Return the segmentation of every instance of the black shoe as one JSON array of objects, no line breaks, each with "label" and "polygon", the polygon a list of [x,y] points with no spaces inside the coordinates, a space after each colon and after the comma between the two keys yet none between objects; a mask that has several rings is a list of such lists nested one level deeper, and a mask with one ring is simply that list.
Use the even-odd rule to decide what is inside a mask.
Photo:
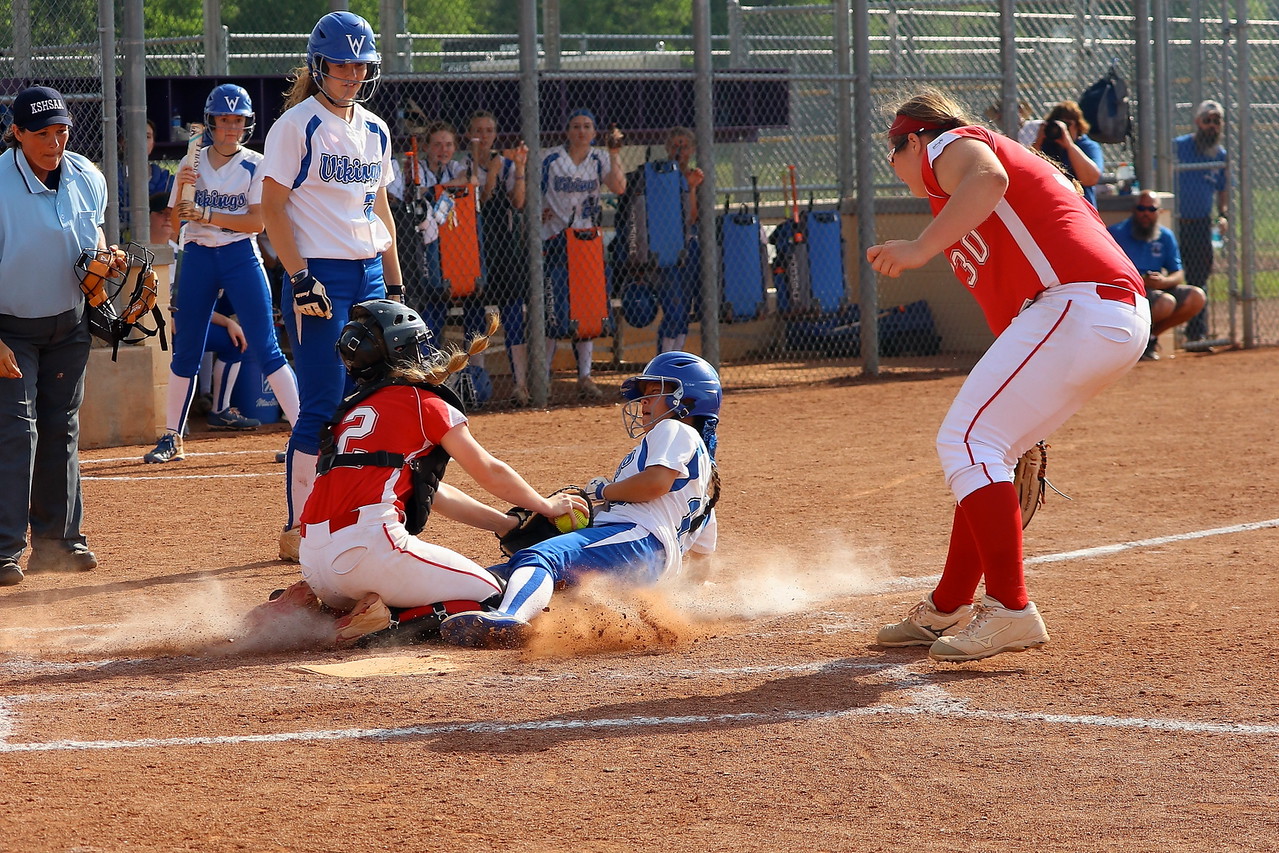
[{"label": "black shoe", "polygon": [[1158,347],[1158,342],[1152,339],[1147,348],[1141,357],[1141,360],[1146,361],[1159,360],[1160,357],[1157,351]]},{"label": "black shoe", "polygon": [[23,580],[24,575],[17,562],[11,558],[2,558],[0,561],[0,586],[13,586],[18,584]]},{"label": "black shoe", "polygon": [[55,546],[49,546],[33,549],[28,559],[26,573],[76,572],[89,571],[97,567],[98,563],[96,557],[85,545],[75,544],[68,549]]}]

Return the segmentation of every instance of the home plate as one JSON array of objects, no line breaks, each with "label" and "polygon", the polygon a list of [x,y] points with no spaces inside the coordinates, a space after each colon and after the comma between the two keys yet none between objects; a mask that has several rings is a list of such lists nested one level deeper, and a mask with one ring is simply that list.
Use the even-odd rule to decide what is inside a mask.
[{"label": "home plate", "polygon": [[443,655],[433,655],[425,657],[401,656],[368,658],[334,664],[312,664],[291,666],[291,670],[343,678],[353,678],[431,674],[438,674],[455,671],[456,665]]}]

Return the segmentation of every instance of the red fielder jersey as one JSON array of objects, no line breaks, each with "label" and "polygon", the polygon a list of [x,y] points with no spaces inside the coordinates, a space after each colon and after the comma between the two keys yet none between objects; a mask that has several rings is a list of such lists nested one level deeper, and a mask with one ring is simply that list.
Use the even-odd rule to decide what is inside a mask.
[{"label": "red fielder jersey", "polygon": [[430,391],[409,385],[392,385],[377,391],[346,412],[342,420],[333,430],[338,453],[385,451],[405,455],[406,465],[398,469],[374,466],[336,467],[319,476],[302,512],[301,523],[312,524],[332,520],[360,507],[381,504],[394,505],[403,518],[405,497],[411,489],[411,475],[406,463],[432,451],[452,428],[467,421],[464,414]]},{"label": "red fielder jersey", "polygon": [[938,185],[932,164],[950,142],[971,137],[991,146],[1010,178],[1004,195],[991,216],[945,251],[947,258],[959,280],[971,290],[995,335],[1001,333],[1026,304],[1043,290],[1063,283],[1092,282],[1115,285],[1144,296],[1144,284],[1132,263],[1109,234],[1096,211],[1075,190],[1069,179],[1053,164],[1017,142],[975,125],[947,131],[928,144],[921,170],[934,217],[951,199]]}]

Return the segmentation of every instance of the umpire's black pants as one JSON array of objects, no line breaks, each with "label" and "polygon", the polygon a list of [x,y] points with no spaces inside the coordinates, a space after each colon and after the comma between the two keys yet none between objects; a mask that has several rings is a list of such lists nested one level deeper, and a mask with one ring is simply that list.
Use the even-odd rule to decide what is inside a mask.
[{"label": "umpire's black pants", "polygon": [[79,416],[90,347],[90,335],[83,305],[52,317],[23,318],[0,314],[0,338],[14,353],[23,377],[0,379],[0,476],[0,557],[18,558],[24,551],[26,531],[29,523],[33,544],[69,549],[73,544],[86,544],[81,529],[83,510],[78,456]]}]

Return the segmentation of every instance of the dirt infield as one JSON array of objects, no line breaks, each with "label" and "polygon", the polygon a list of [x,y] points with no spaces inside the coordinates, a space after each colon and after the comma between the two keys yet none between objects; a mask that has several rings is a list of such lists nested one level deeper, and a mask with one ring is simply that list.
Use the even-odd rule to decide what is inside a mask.
[{"label": "dirt infield", "polygon": [[[1180,356],[1139,366],[1053,437],[1050,478],[1074,500],[1052,496],[1027,532],[1029,586],[1054,638],[1045,649],[963,665],[935,665],[920,650],[875,648],[874,631],[920,599],[944,560],[951,506],[934,453],[933,434],[962,377],[857,382],[729,395],[721,429],[721,551],[709,568],[639,596],[595,585],[555,598],[535,648],[522,652],[455,651],[438,644],[372,651],[247,651],[225,642],[242,614],[297,572],[272,558],[282,514],[281,432],[190,439],[186,462],[144,467],[141,446],[85,453],[87,534],[103,565],[90,575],[33,577],[0,593],[0,851],[523,851],[1240,850],[1279,849],[1279,795],[1272,783],[1279,760],[1279,703],[1273,698],[1275,613],[1279,611],[1279,450],[1274,439],[1279,350]],[[472,426],[482,442],[544,490],[609,471],[629,443],[614,406],[477,416]],[[434,519],[429,534],[485,562],[497,559],[495,540]],[[301,668],[344,663],[364,677]],[[449,481],[473,487],[456,467]]]}]

